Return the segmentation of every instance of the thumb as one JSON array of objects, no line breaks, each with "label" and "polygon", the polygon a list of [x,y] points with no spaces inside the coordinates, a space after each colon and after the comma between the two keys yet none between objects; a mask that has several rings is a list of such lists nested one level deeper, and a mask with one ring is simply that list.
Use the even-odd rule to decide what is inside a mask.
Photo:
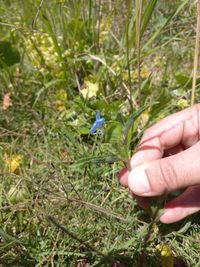
[{"label": "thumb", "polygon": [[150,162],[147,163],[133,169],[130,173],[128,179],[128,185],[130,189],[134,194],[142,196],[155,196],[165,194],[163,193],[174,191],[178,189],[194,185],[200,185],[200,141],[193,146],[186,150],[175,155]]}]

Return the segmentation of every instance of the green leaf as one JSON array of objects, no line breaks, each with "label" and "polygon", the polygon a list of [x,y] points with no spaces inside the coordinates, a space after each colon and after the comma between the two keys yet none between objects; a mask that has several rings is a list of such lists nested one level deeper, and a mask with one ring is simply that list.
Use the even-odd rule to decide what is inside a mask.
[{"label": "green leaf", "polygon": [[145,110],[151,106],[153,105],[151,104],[148,105],[143,107],[142,107],[138,110],[133,113],[130,117],[128,121],[127,121],[123,130],[123,144],[126,145],[127,145],[128,141],[128,136],[129,132],[133,125],[136,118],[138,118]]},{"label": "green leaf", "polygon": [[118,157],[110,155],[106,156],[93,156],[85,157],[80,159],[74,164],[70,166],[70,168],[74,168],[76,169],[78,167],[84,166],[88,164],[92,164],[107,163],[112,163],[120,161],[121,159]]},{"label": "green leaf", "polygon": [[182,228],[178,230],[179,235],[180,234],[183,234],[187,232],[187,231],[191,226],[192,222],[191,224],[191,221],[188,221]]},{"label": "green leaf", "polygon": [[160,25],[158,27],[154,27],[157,28],[157,29],[153,35],[149,38],[142,48],[143,49],[147,49],[147,51],[149,47],[153,42],[160,34],[164,29],[173,19],[177,17],[177,16],[180,12],[185,6],[188,2],[188,0],[186,0],[181,3],[180,4],[176,10],[171,14],[170,14],[168,18],[164,18]]},{"label": "green leaf", "polygon": [[157,0],[152,0],[151,2],[150,0],[146,8],[142,17],[141,33],[141,37],[143,35],[148,25],[148,23],[151,17],[157,3]]},{"label": "green leaf", "polygon": [[11,66],[15,64],[20,62],[20,55],[16,48],[14,48],[10,42],[1,41],[0,44],[0,68],[5,66]]},{"label": "green leaf", "polygon": [[[181,74],[177,74],[176,76],[175,74],[175,78],[178,83],[182,86],[186,86],[191,88],[192,84],[192,77],[189,77]],[[198,78],[197,77],[196,84],[199,84],[200,82],[200,78]]]},{"label": "green leaf", "polygon": [[179,75],[175,75],[175,78],[178,83],[182,86],[189,85],[187,86],[191,86],[192,80],[193,79],[187,76],[181,75],[183,74],[177,74]]},{"label": "green leaf", "polygon": [[[66,82],[68,81],[68,74],[66,70],[66,63],[64,59],[62,54],[62,50],[59,44],[56,33],[54,31],[50,21],[46,15],[45,17],[44,13],[42,16],[44,23],[45,24],[50,35],[53,41],[54,45],[54,47],[57,53],[58,53],[59,61],[62,66],[63,71]],[[72,89],[69,87],[67,87],[68,91],[69,91],[69,95],[72,96],[73,94]]]},{"label": "green leaf", "polygon": [[106,130],[106,137],[105,135],[106,142],[111,143],[121,142],[122,132],[122,124],[116,121],[109,123],[109,125],[107,129]]},{"label": "green leaf", "polygon": [[22,244],[22,242],[16,238],[12,236],[6,232],[5,232],[3,228],[0,228],[0,235],[4,241],[8,243],[12,242],[18,244]]},{"label": "green leaf", "polygon": [[[151,0],[146,7],[142,15],[141,28],[140,37],[142,37],[146,29],[151,18],[153,12],[157,3],[157,0]],[[136,37],[136,24],[134,20],[134,22],[132,32],[133,32],[132,36],[130,40],[129,45],[131,48],[134,45]]]}]

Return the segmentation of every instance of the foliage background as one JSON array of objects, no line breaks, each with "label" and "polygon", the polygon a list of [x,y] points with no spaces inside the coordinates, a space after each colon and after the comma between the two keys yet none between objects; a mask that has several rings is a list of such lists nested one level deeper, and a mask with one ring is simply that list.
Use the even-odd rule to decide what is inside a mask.
[{"label": "foliage background", "polygon": [[[47,1],[19,0],[0,0],[0,96],[2,100],[0,111],[0,167],[1,171],[0,196],[0,238],[0,266],[118,266],[112,262],[119,260],[125,266],[161,266],[161,256],[155,245],[163,243],[170,247],[174,261],[174,266],[200,266],[199,253],[199,214],[172,225],[163,225],[158,223],[152,228],[145,254],[145,260],[142,259],[144,243],[151,221],[150,212],[139,209],[127,190],[118,185],[117,175],[123,164],[133,152],[144,130],[152,124],[170,113],[180,110],[190,105],[191,83],[195,37],[196,17],[196,7],[194,1],[143,1],[141,21],[135,6],[138,1],[68,0]],[[88,133],[99,109],[106,120],[102,133],[93,136]],[[48,215],[52,216],[72,234],[65,234],[48,219]],[[110,257],[105,257],[85,246],[85,241],[98,251]],[[197,79],[196,102],[199,102],[199,79]],[[7,95],[7,106],[4,100]],[[140,76],[138,70],[140,64]]]}]

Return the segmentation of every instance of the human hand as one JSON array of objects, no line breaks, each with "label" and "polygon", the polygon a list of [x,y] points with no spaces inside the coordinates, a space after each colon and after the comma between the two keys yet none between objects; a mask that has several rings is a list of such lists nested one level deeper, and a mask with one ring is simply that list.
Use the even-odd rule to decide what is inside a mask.
[{"label": "human hand", "polygon": [[131,172],[126,168],[121,171],[119,176],[119,180],[122,185],[127,186],[136,198],[140,206],[144,207],[148,207],[148,197],[153,196],[160,196],[166,193],[174,191],[181,188],[187,189],[180,195],[166,204],[164,213],[160,218],[161,222],[166,223],[170,223],[178,221],[200,210],[200,103],[182,111],[169,116],[163,119],[145,131],[140,143],[137,151],[130,160]]}]

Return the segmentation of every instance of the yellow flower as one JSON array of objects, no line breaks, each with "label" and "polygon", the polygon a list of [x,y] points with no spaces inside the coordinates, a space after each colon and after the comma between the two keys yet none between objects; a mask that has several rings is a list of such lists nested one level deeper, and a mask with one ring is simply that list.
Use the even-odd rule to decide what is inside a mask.
[{"label": "yellow flower", "polygon": [[56,106],[57,110],[61,112],[65,110],[66,108],[65,109],[65,104],[61,101],[60,100],[56,100]]},{"label": "yellow flower", "polygon": [[[140,75],[142,79],[148,78],[151,74],[151,70],[150,69],[147,65],[143,64],[141,67],[140,71]],[[131,75],[131,79],[135,81],[136,80],[138,79],[138,71],[136,68],[135,70],[131,70],[130,75]],[[127,69],[126,72],[125,70],[122,74],[122,77],[123,81],[128,81],[129,77]]]},{"label": "yellow flower", "polygon": [[177,106],[181,108],[182,109],[189,107],[189,103],[188,102],[186,99],[181,99],[177,102]]},{"label": "yellow flower", "polygon": [[150,76],[151,72],[149,68],[148,69],[147,65],[143,65],[141,68],[141,73],[140,73],[142,78],[148,78]]},{"label": "yellow flower", "polygon": [[95,82],[89,81],[88,80],[84,82],[84,87],[81,91],[81,93],[84,99],[88,98],[89,99],[93,97],[96,97],[97,93],[99,89],[99,85],[98,82]]},{"label": "yellow flower", "polygon": [[[148,69],[147,65],[142,65],[140,71],[140,75],[142,79],[148,78],[149,77],[151,73],[149,67]],[[136,70],[132,72],[132,79],[135,80],[138,78],[138,71],[136,68]]]},{"label": "yellow flower", "polygon": [[161,267],[174,267],[174,262],[172,252],[170,247],[169,246],[169,245],[162,244],[158,244],[156,247],[158,251],[159,249],[161,256]]},{"label": "yellow flower", "polygon": [[6,155],[5,162],[7,167],[10,171],[11,173],[15,173],[19,168],[20,165],[22,161],[22,157],[19,155],[14,155],[10,156],[10,157]]}]

